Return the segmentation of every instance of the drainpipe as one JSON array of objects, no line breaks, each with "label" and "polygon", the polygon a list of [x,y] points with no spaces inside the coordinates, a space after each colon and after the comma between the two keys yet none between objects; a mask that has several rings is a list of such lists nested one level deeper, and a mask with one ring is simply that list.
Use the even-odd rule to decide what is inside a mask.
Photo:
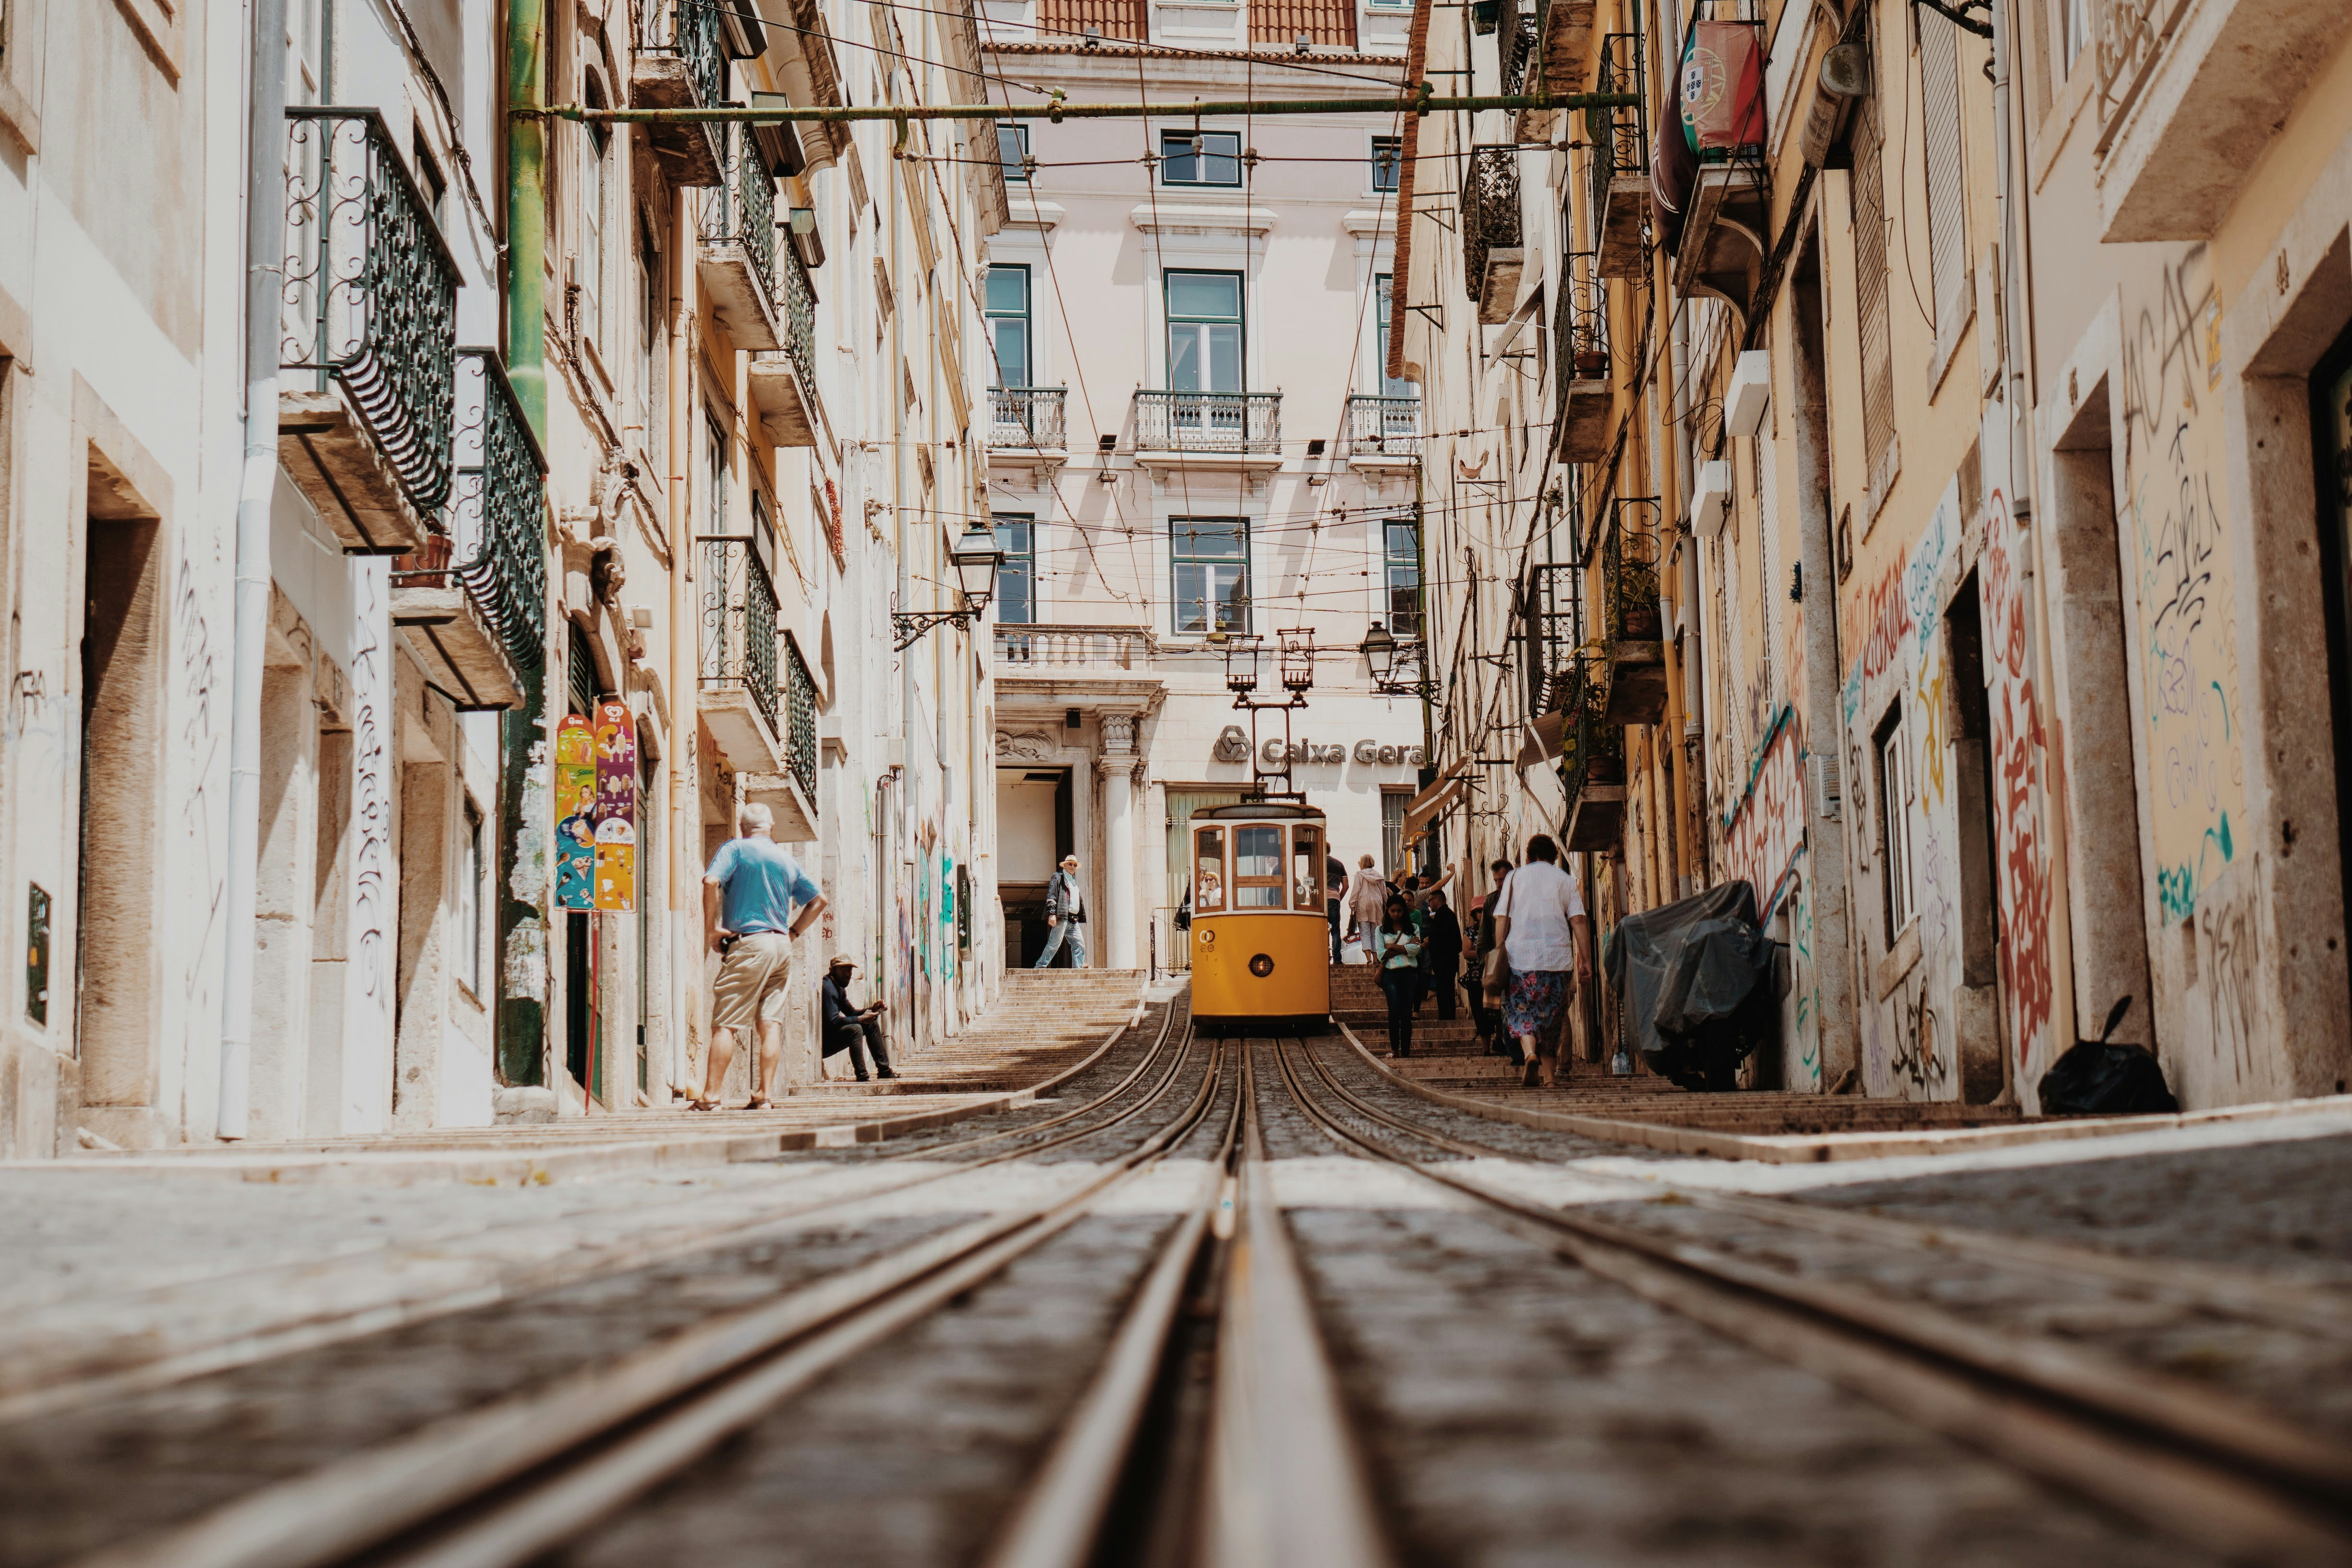
[{"label": "drainpipe", "polygon": [[693,978],[700,975],[700,891],[686,867],[699,864],[699,835],[692,830],[698,798],[688,766],[698,728],[698,665],[692,603],[693,531],[688,482],[694,447],[691,416],[696,310],[694,193],[684,188],[675,191],[672,241],[673,318],[668,370],[667,502],[671,559],[667,770],[671,829],[667,887],[672,931],[672,1083],[690,1077],[691,1066],[686,1048],[686,1023],[694,1000]]},{"label": "drainpipe", "polygon": [[2023,216],[2017,186],[2011,109],[2014,50],[2014,21],[2010,5],[2002,2],[1991,6],[1994,117],[1997,135],[1996,188],[2001,249],[2004,373],[2010,427],[2008,489],[2011,512],[2022,523],[2032,517],[2034,474],[2025,340],[2026,320],[2021,290]]},{"label": "drainpipe", "polygon": [[[1682,590],[1685,627],[1683,640],[1684,710],[1683,744],[1685,754],[1683,783],[1693,818],[1703,816],[1707,800],[1704,737],[1704,606],[1703,543],[1693,527],[1688,531]],[[1674,386],[1672,437],[1673,465],[1677,497],[1685,507],[1693,494],[1692,453],[1688,423],[1692,408],[1686,312],[1676,304],[1670,325],[1670,359]],[[1686,897],[1706,880],[1706,839],[1695,832],[1689,847]]]},{"label": "drainpipe", "polygon": [[[522,707],[500,715],[498,931],[499,997],[494,1028],[499,1072],[510,1085],[544,1082],[546,999],[550,984],[545,853],[553,825],[544,819],[548,805],[545,780],[545,683],[551,665],[543,651],[538,668],[522,671]],[[509,117],[505,124],[507,153],[505,315],[506,368],[520,410],[537,439],[546,441],[542,270],[545,241],[544,121]],[[506,98],[509,108],[534,108],[543,103],[544,0],[509,0],[505,43]],[[526,857],[525,846],[536,843],[540,854]]]},{"label": "drainpipe", "polygon": [[252,0],[250,116],[247,188],[246,440],[236,525],[232,700],[225,982],[215,1132],[222,1139],[243,1139],[247,1130],[252,1032],[260,773],[260,712],[270,587],[270,515],[278,472],[278,387],[283,257],[283,179],[286,0]]}]

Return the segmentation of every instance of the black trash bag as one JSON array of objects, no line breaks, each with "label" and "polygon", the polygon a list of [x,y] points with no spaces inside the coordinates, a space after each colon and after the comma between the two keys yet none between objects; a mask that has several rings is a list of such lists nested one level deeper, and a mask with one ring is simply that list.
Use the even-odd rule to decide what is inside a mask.
[{"label": "black trash bag", "polygon": [[1603,963],[1606,978],[1621,997],[1622,1028],[1626,1043],[1649,1058],[1653,1068],[1684,1088],[1725,1090],[1735,1087],[1738,1065],[1777,1032],[1778,1017],[1771,984],[1774,946],[1757,925],[1753,889],[1742,880],[1620,921],[1605,949]]},{"label": "black trash bag", "polygon": [[2041,1110],[2045,1115],[2104,1115],[2175,1113],[2179,1110],[2153,1053],[2133,1044],[2110,1042],[2109,1037],[2127,1012],[2133,999],[2128,994],[2114,1005],[2098,1040],[2079,1040],[2051,1067],[2040,1082]]}]

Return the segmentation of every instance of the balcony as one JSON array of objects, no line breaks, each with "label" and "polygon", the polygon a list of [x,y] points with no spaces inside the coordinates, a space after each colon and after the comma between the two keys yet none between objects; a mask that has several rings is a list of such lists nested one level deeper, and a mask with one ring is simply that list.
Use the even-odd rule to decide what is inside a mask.
[{"label": "balcony", "polygon": [[1605,718],[1611,724],[1655,724],[1663,718],[1668,695],[1660,595],[1664,512],[1656,498],[1618,499],[1603,521],[1597,556],[1601,577],[1600,631],[1608,663]]},{"label": "balcony", "polygon": [[782,843],[811,842],[819,838],[817,803],[818,734],[816,689],[796,639],[787,634],[782,647],[782,771],[745,778],[746,799],[770,806],[774,817],[774,837]]},{"label": "balcony", "polygon": [[1351,463],[1369,467],[1406,466],[1417,460],[1422,450],[1421,400],[1416,396],[1357,395],[1348,398],[1339,454]]},{"label": "balcony", "polygon": [[1505,96],[1518,96],[1525,90],[1538,51],[1542,18],[1533,3],[1522,5],[1520,0],[1502,0],[1498,26],[1502,91]]},{"label": "balcony", "polygon": [[1575,254],[1566,258],[1554,321],[1556,419],[1562,446],[1562,461],[1589,464],[1601,460],[1608,447],[1614,399],[1609,332],[1607,282],[1593,275],[1592,257]]},{"label": "balcony", "polygon": [[816,447],[826,426],[814,368],[815,292],[803,262],[793,246],[776,248],[771,278],[777,289],[779,346],[752,352],[749,367],[750,389],[765,433],[777,447]]},{"label": "balcony", "polygon": [[1130,625],[999,624],[994,628],[994,676],[1001,716],[1024,712],[1057,723],[1068,705],[1093,702],[1115,703],[1122,707],[1150,703],[1161,691],[1164,684],[1153,668],[1159,647],[1150,627]]},{"label": "balcony", "polygon": [[1579,851],[1611,851],[1621,847],[1626,810],[1626,781],[1623,731],[1605,718],[1606,691],[1587,661],[1580,660],[1570,673],[1563,697],[1563,742],[1559,772],[1567,804],[1565,847]]},{"label": "balcony", "polygon": [[2104,241],[2198,240],[2212,236],[2318,67],[2336,51],[2347,16],[2339,0],[2094,0]]},{"label": "balcony", "polygon": [[1633,278],[1644,273],[1643,237],[1652,203],[1648,163],[1650,153],[1642,35],[1622,32],[1603,38],[1592,91],[1643,94],[1644,101],[1630,107],[1592,109],[1585,116],[1588,142],[1588,211],[1600,278]]},{"label": "balcony", "polygon": [[[716,108],[723,102],[726,69],[720,6],[702,0],[652,0],[636,12],[639,26],[636,49],[631,64],[630,107],[644,109]],[[663,172],[674,186],[704,187],[723,184],[726,173],[726,142],[723,127],[696,124],[648,124],[647,140]]]},{"label": "balcony", "polygon": [[1134,442],[1138,462],[1147,466],[1217,468],[1271,468],[1280,466],[1280,393],[1216,393],[1138,390],[1133,395]]},{"label": "balcony", "polygon": [[[1561,94],[1582,90],[1596,6],[1592,0],[1536,0],[1535,38],[1526,73],[1525,90]],[[1556,110],[1522,110],[1516,133],[1521,142],[1555,140],[1549,132]]]},{"label": "balcony", "polygon": [[1507,320],[1517,304],[1524,257],[1517,149],[1510,146],[1484,146],[1472,149],[1459,201],[1463,230],[1466,291],[1476,304],[1479,321],[1491,324]]},{"label": "balcony", "polygon": [[524,699],[520,672],[539,668],[543,658],[547,586],[543,487],[546,466],[495,350],[461,350],[457,358],[455,469],[444,530],[429,535],[418,550],[396,559],[391,576],[391,617],[419,660],[428,684],[465,711],[520,708]]},{"label": "balcony", "polygon": [[1066,394],[1066,387],[993,387],[990,389],[991,421],[989,441],[992,458],[1062,460],[1066,452],[1065,422]]},{"label": "balcony", "polygon": [[736,348],[772,351],[783,347],[777,286],[778,253],[774,175],[751,127],[723,126],[728,150],[726,181],[701,193],[698,281]]},{"label": "balcony", "polygon": [[730,771],[749,774],[772,773],[782,769],[783,730],[777,645],[778,602],[768,570],[748,535],[701,536],[699,710]]},{"label": "balcony", "polygon": [[457,268],[381,116],[372,109],[313,107],[288,110],[286,236],[280,332],[279,453],[282,465],[351,554],[403,554],[424,548],[451,487]]}]

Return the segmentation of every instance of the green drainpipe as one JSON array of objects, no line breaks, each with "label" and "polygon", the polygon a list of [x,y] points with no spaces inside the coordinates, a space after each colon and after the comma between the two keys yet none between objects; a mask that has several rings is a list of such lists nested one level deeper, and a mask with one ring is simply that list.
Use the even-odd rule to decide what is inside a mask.
[{"label": "green drainpipe", "polygon": [[[547,1004],[551,960],[546,904],[551,811],[545,701],[549,660],[545,648],[535,668],[522,671],[523,706],[501,714],[498,915],[499,997],[497,1020],[498,1067],[509,1084],[544,1083]],[[547,433],[543,317],[543,278],[546,216],[544,174],[545,121],[534,116],[509,115],[507,120],[506,363],[509,381],[534,435],[543,445]],[[534,110],[544,104],[545,0],[507,0],[506,87],[509,109]],[[549,616],[550,636],[561,617]]]}]

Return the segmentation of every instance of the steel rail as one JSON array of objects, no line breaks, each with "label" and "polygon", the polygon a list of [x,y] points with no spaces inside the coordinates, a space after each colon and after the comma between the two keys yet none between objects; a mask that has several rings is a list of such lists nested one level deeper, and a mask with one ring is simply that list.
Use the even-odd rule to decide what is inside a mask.
[{"label": "steel rail", "polygon": [[742,124],[821,122],[962,121],[1046,120],[1252,118],[1312,114],[1426,113],[1495,110],[1536,110],[1631,107],[1642,101],[1634,93],[1607,93],[1437,96],[1423,84],[1422,92],[1306,100],[1120,101],[1074,101],[1058,96],[1018,104],[929,104],[793,107],[772,106],[647,109],[595,108],[581,103],[509,109],[512,119],[551,119],[594,124]]},{"label": "steel rail", "polygon": [[[1984,1331],[1930,1307],[1796,1277],[1707,1247],[1537,1205],[1414,1161],[1349,1126],[1310,1094],[1279,1043],[1276,1057],[1296,1102],[1334,1141],[1404,1169],[1488,1210],[1592,1272],[2013,1466],[2237,1558],[2273,1563],[2340,1563],[2352,1550],[2352,1455],[2339,1443],[2147,1370],[2106,1364],[2055,1343]],[[1309,1065],[1346,1100],[1352,1097],[1307,1050]]]},{"label": "steel rail", "polygon": [[[1818,1207],[1785,1199],[1667,1185],[1674,1202],[1788,1227],[1886,1246],[1948,1253],[2070,1282],[2094,1278],[2168,1303],[2302,1332],[2352,1337],[2352,1305],[2317,1289],[2188,1261],[2126,1257],[2058,1242]],[[1310,1059],[1326,1083],[1367,1118],[1465,1157],[1523,1161],[1525,1155],[1435,1131],[1364,1100],[1310,1053]],[[1340,1028],[1364,1063],[1403,1093],[1411,1088],[1386,1069],[1344,1025]],[[1646,1195],[1629,1192],[1628,1202]]]},{"label": "steel rail", "polygon": [[[1162,1156],[1205,1116],[1222,1082],[1223,1057],[1213,1058],[1193,1097],[1167,1122],[1072,1189],[965,1224],[688,1330],[589,1376],[504,1397],[251,1493],[187,1522],[86,1555],[74,1568],[317,1568],[366,1552],[370,1563],[425,1564],[524,1563],[618,1507],[852,1354],[959,1296],[1084,1216],[1097,1199]],[[1172,1069],[1149,1090],[1151,1104],[1165,1097],[1179,1075]]]}]

